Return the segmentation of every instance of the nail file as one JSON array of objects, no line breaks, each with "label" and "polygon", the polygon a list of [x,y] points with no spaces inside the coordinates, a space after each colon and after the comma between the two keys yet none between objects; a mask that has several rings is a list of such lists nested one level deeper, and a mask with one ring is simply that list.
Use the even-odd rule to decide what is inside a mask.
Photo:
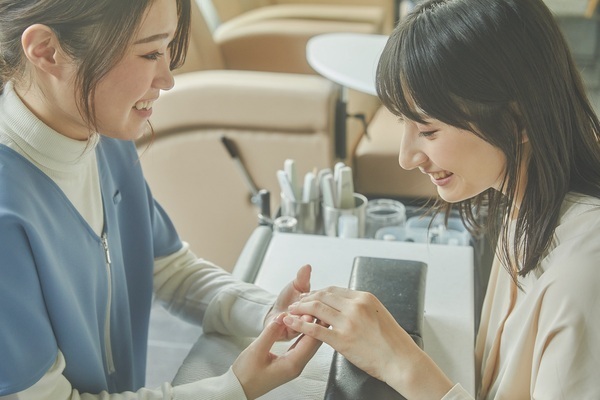
[{"label": "nail file", "polygon": [[340,169],[339,174],[339,179],[337,182],[337,194],[339,198],[339,208],[344,209],[350,209],[355,207],[354,196],[354,188],[353,183],[352,172],[351,167],[345,166]]},{"label": "nail file", "polygon": [[333,180],[333,177],[331,173],[324,175],[321,184],[321,191],[323,195],[323,201],[325,205],[332,208],[336,208],[336,199],[335,188]]},{"label": "nail file", "polygon": [[307,203],[313,200],[317,200],[317,193],[316,178],[314,173],[309,172],[305,175],[302,193],[302,202]]},{"label": "nail file", "polygon": [[345,167],[345,164],[342,162],[338,162],[334,165],[334,169],[333,173],[334,179],[336,182],[339,181],[340,170],[344,167]]},{"label": "nail file", "polygon": [[322,193],[323,177],[328,174],[332,176],[332,170],[329,168],[326,168],[319,170],[317,174],[317,187],[320,192],[318,196],[322,197]]},{"label": "nail file", "polygon": [[295,160],[291,159],[286,159],[284,162],[284,170],[287,176],[293,190],[295,199],[301,199],[301,187],[298,180],[297,169]]},{"label": "nail file", "polygon": [[296,197],[293,189],[287,175],[285,171],[281,170],[278,170],[276,175],[280,186],[282,191],[285,196],[286,197],[294,202],[296,201]]}]

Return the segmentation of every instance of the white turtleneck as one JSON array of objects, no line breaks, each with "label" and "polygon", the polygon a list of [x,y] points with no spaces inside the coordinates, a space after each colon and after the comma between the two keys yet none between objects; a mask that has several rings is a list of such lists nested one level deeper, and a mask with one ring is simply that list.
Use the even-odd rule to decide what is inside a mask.
[{"label": "white turtleneck", "polygon": [[69,138],[55,131],[36,118],[20,99],[16,101],[18,96],[9,82],[4,89],[5,93],[0,98],[0,144],[4,144],[28,159],[57,184],[84,219],[99,236],[103,227],[103,210],[95,148],[98,142],[98,135],[92,136],[88,141],[80,141]]}]

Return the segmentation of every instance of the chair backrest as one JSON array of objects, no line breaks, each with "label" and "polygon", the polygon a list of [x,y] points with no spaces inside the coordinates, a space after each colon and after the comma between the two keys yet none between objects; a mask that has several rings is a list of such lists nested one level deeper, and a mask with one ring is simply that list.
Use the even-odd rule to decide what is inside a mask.
[{"label": "chair backrest", "polygon": [[262,7],[281,4],[297,4],[308,5],[312,4],[327,5],[354,6],[359,5],[381,7],[385,12],[384,33],[390,32],[397,18],[398,11],[396,3],[399,0],[211,0],[215,10],[219,17],[222,23],[249,11]]},{"label": "chair backrest", "polygon": [[399,3],[399,0],[276,0],[272,3],[281,4],[303,4],[307,5],[312,4],[324,4],[346,6],[362,6],[379,7],[384,10],[385,17],[381,33],[389,33],[393,28],[397,18],[398,11],[396,3]]},{"label": "chair backrest", "polygon": [[221,22],[227,21],[234,17],[256,8],[276,4],[278,1],[270,0],[212,0],[212,3],[219,16]]},{"label": "chair backrest", "polygon": [[191,21],[190,43],[185,64],[179,69],[174,72],[180,73],[203,70],[214,70],[225,69],[224,62],[220,49],[214,40],[212,34],[198,5],[195,0],[191,2],[192,11],[191,16]]}]

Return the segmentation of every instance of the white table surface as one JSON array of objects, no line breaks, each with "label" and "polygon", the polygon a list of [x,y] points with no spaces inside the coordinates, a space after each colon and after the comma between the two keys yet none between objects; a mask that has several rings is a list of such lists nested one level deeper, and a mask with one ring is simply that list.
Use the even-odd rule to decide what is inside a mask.
[{"label": "white table surface", "polygon": [[[309,263],[313,268],[311,283],[313,289],[323,288],[332,285],[347,287],[355,256],[365,256],[423,261],[428,265],[426,285],[424,326],[423,338],[425,350],[454,382],[458,382],[473,395],[475,390],[474,353],[474,291],[473,248],[466,246],[452,246],[383,241],[366,239],[344,239],[321,236],[278,233],[272,236],[255,280],[256,284],[276,294],[292,280],[300,266]],[[202,335],[192,349],[174,380],[175,385],[224,373],[251,339],[227,337],[216,335]],[[261,400],[290,400],[323,399],[333,351],[330,347],[324,344],[306,367],[299,378],[274,390],[261,398]],[[290,343],[278,343],[272,351],[279,354],[284,351]]]},{"label": "white table surface", "polygon": [[345,87],[371,94],[376,96],[375,81],[377,64],[388,37],[383,35],[352,33],[331,33],[314,36],[307,43],[306,53],[308,64],[320,74],[328,79]]},{"label": "white table surface", "polygon": [[256,279],[256,284],[268,290],[277,292],[295,276],[295,270],[307,262],[313,267],[311,282],[312,289],[324,288],[331,285],[347,287],[349,280],[354,257],[361,256],[415,260],[424,262],[428,265],[426,286],[424,327],[423,338],[425,350],[454,382],[460,382],[463,387],[473,394],[475,386],[474,359],[474,281],[473,250],[470,246],[455,246],[435,245],[362,239],[342,239],[323,236],[310,235],[276,234],[272,239]]}]

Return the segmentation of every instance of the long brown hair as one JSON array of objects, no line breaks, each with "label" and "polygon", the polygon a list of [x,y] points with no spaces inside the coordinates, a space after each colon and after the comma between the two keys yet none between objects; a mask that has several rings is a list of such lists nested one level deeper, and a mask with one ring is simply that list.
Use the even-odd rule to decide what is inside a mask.
[{"label": "long brown hair", "polygon": [[[390,37],[381,57],[377,74],[377,91],[385,106],[397,115],[423,123],[415,108],[440,121],[472,132],[502,151],[507,159],[502,192],[490,189],[473,198],[454,205],[471,228],[482,227],[476,217],[477,210],[485,206],[489,210],[486,224],[493,237],[503,236],[501,254],[504,265],[516,281],[516,272],[510,266],[509,260],[517,260],[518,275],[524,276],[535,268],[550,247],[565,195],[571,191],[598,197],[600,193],[600,124],[586,96],[583,84],[566,42],[555,19],[542,0],[430,0],[420,3],[410,15],[398,25]],[[527,161],[525,192],[516,218],[515,233],[511,240],[504,224],[516,211],[514,201],[522,161]],[[530,160],[523,160],[523,135],[527,135],[531,150]],[[450,211],[453,205],[439,201],[436,209]]]},{"label": "long brown hair", "polygon": [[[78,63],[78,71],[75,83],[78,93],[78,103],[79,109],[91,132],[96,128],[94,96],[98,83],[124,56],[147,10],[154,0],[56,0],[52,1],[30,0],[0,0],[0,94],[9,80],[20,80],[25,69],[25,59],[21,46],[21,36],[26,28],[34,24],[43,24],[52,29],[60,42],[62,50]],[[173,40],[170,45],[171,61],[171,70],[181,66],[185,59],[189,39],[190,17],[190,0],[177,0],[178,26]]]}]

